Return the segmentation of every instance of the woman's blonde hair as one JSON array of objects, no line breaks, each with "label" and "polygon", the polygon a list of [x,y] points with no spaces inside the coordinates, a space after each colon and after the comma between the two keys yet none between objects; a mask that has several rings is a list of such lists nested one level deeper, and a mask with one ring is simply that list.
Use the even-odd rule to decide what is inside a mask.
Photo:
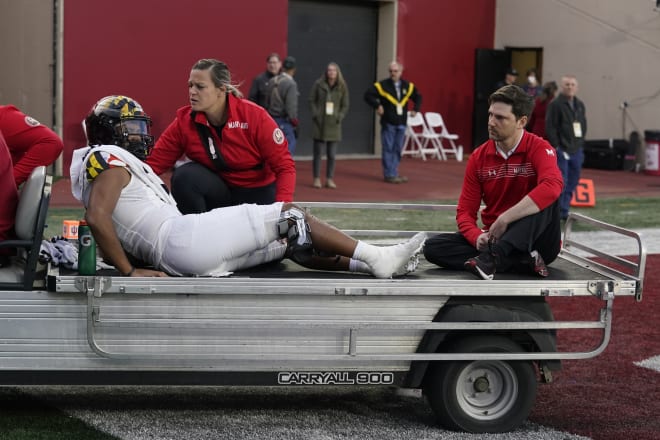
[{"label": "woman's blonde hair", "polygon": [[327,66],[325,72],[321,75],[320,79],[324,80],[327,82],[328,81],[327,74],[327,68],[331,66],[335,67],[337,71],[337,86],[341,89],[345,90],[347,88],[346,83],[342,74],[341,70],[339,66],[336,62],[330,62]]},{"label": "woman's blonde hair", "polygon": [[237,88],[241,85],[232,83],[231,78],[231,74],[227,65],[223,62],[216,59],[201,59],[193,65],[192,70],[209,70],[211,78],[214,84],[218,88],[223,86],[227,87],[227,91],[236,97],[243,98],[243,94]]}]

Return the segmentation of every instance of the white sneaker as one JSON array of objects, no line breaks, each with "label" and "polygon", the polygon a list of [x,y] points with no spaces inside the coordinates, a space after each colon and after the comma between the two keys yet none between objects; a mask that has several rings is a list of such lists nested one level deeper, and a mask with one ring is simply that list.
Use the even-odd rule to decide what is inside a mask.
[{"label": "white sneaker", "polygon": [[426,239],[426,232],[420,232],[405,242],[392,246],[383,247],[379,248],[379,252],[378,259],[372,263],[368,263],[374,276],[378,278],[390,278],[396,276],[400,276],[412,272],[416,269],[419,262],[419,255]]}]

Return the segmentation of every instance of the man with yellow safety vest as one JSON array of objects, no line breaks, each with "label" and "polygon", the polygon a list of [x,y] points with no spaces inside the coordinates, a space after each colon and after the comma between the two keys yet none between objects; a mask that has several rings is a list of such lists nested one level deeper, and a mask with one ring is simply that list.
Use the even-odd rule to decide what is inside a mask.
[{"label": "man with yellow safety vest", "polygon": [[394,61],[389,64],[390,77],[376,83],[367,90],[364,97],[367,103],[374,108],[380,117],[381,127],[382,161],[385,182],[397,184],[408,182],[407,177],[398,174],[398,168],[400,160],[406,126],[408,107],[411,100],[414,104],[412,115],[420,110],[422,97],[413,83],[402,79],[403,64]]}]

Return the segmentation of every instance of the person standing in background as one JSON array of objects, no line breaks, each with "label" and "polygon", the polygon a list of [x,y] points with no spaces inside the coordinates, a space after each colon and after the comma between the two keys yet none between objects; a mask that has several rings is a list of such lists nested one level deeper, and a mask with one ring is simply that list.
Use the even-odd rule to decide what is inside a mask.
[{"label": "person standing in background", "polygon": [[292,157],[295,152],[297,140],[297,133],[299,121],[298,116],[298,100],[299,94],[297,84],[294,79],[296,68],[296,61],[294,57],[288,56],[284,61],[281,73],[270,80],[264,106],[268,112],[284,133],[287,140],[289,151]]},{"label": "person standing in background", "polygon": [[583,149],[585,136],[587,131],[586,109],[584,103],[577,98],[578,82],[574,75],[564,75],[561,80],[561,94],[548,105],[546,117],[546,133],[548,141],[557,151],[557,159],[564,181],[564,186],[560,201],[560,213],[562,220],[567,218],[572,195],[579,181],[584,157]]},{"label": "person standing in background", "polygon": [[342,121],[348,112],[349,104],[349,95],[348,88],[337,63],[332,62],[328,64],[324,74],[316,80],[311,90],[309,98],[313,122],[312,134],[313,140],[313,187],[318,188],[322,187],[320,176],[321,170],[322,150],[325,143],[327,157],[326,188],[336,189],[336,185],[334,181],[335,161],[338,142],[341,141],[342,129]]},{"label": "person standing in background", "polygon": [[381,126],[382,158],[382,164],[385,182],[399,184],[409,181],[407,177],[399,175],[398,171],[406,126],[409,100],[414,103],[414,107],[410,114],[414,116],[421,109],[422,97],[413,83],[402,79],[403,65],[393,60],[389,66],[390,77],[375,83],[365,93],[364,97],[366,102],[375,109],[380,118]]},{"label": "person standing in background", "polygon": [[55,132],[32,117],[27,115],[12,105],[0,106],[0,129],[10,152],[13,165],[13,174],[16,186],[20,186],[30,175],[35,168],[42,165],[47,166],[53,163],[63,151],[63,143],[61,139]]},{"label": "person standing in background", "polygon": [[535,99],[535,105],[527,126],[527,130],[539,136],[547,139],[545,126],[546,120],[547,108],[549,104],[554,98],[558,89],[558,87],[555,81],[551,81],[544,84],[540,95]]},{"label": "person standing in background", "polygon": [[495,90],[507,85],[514,85],[518,77],[518,72],[515,68],[511,67],[506,71],[504,79],[499,81],[495,84]]},{"label": "person standing in background", "polygon": [[524,91],[531,96],[535,98],[541,93],[541,86],[538,81],[537,71],[533,68],[527,69],[526,82],[522,87]]},{"label": "person standing in background", "polygon": [[249,100],[263,107],[266,107],[266,98],[269,88],[269,81],[276,76],[280,74],[282,66],[281,58],[278,53],[273,52],[266,57],[267,65],[266,70],[254,78],[248,96]]}]

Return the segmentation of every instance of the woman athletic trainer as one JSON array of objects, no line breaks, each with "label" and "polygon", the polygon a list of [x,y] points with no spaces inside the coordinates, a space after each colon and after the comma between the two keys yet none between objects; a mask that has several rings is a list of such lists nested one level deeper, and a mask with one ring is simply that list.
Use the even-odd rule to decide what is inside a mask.
[{"label": "woman athletic trainer", "polygon": [[226,64],[214,59],[201,59],[193,65],[188,82],[190,105],[179,108],[174,119],[157,141],[147,161],[154,171],[159,175],[175,167],[171,180],[172,194],[183,214],[205,212],[218,207],[236,205],[244,203],[269,204],[275,202],[292,202],[295,185],[295,165],[289,153],[286,138],[275,122],[263,108],[243,98],[241,93],[231,81],[231,75]]}]

